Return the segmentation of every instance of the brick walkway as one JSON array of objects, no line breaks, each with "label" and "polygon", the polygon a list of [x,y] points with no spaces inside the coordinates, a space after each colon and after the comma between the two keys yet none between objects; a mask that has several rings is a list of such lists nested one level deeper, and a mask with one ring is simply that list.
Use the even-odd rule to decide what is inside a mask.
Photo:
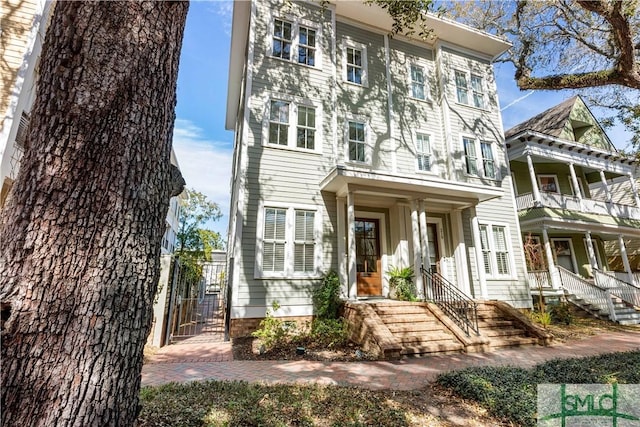
[{"label": "brick walkway", "polygon": [[183,382],[208,379],[219,380],[242,380],[250,382],[281,383],[314,383],[358,386],[373,389],[389,389],[408,390],[422,388],[434,379],[440,373],[472,366],[509,365],[528,367],[550,359],[597,355],[604,353],[640,349],[640,329],[636,332],[625,332],[605,333],[567,344],[560,344],[549,347],[538,346],[499,350],[489,353],[457,354],[407,359],[398,361],[343,362],[285,361],[233,361],[230,343],[213,343],[179,344],[163,348],[142,368],[142,386],[157,385],[172,382]]}]

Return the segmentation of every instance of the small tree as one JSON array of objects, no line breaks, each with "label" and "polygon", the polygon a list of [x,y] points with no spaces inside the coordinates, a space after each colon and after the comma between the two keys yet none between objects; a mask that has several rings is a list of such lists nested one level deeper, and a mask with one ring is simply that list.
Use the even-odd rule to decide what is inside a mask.
[{"label": "small tree", "polygon": [[222,215],[221,211],[218,205],[214,202],[209,201],[204,194],[193,189],[186,189],[181,200],[180,223],[180,227],[177,236],[177,251],[183,255],[194,255],[199,258],[210,259],[212,250],[224,249],[224,241],[220,233],[204,228],[205,224],[211,220],[218,220]]}]

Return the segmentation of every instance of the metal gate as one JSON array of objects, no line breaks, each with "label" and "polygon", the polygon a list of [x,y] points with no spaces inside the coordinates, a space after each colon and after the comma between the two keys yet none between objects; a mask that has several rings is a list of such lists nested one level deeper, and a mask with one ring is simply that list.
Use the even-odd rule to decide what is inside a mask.
[{"label": "metal gate", "polygon": [[224,341],[224,296],[220,293],[224,288],[224,263],[186,261],[175,258],[172,268],[172,280],[168,328],[166,335],[168,344],[188,339],[193,343],[193,337],[206,341]]}]

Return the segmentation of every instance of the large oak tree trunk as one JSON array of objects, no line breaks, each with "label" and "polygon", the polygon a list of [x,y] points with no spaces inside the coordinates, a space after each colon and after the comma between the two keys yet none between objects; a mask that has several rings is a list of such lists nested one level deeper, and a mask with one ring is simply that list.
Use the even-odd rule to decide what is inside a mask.
[{"label": "large oak tree trunk", "polygon": [[57,2],[41,57],[38,87],[26,152],[9,201],[3,210],[0,232],[0,299],[4,323],[1,338],[2,426],[63,426],[132,425],[137,415],[143,347],[151,325],[153,298],[157,284],[161,240],[169,198],[176,191],[171,181],[170,153],[180,46],[188,5],[184,2]]}]

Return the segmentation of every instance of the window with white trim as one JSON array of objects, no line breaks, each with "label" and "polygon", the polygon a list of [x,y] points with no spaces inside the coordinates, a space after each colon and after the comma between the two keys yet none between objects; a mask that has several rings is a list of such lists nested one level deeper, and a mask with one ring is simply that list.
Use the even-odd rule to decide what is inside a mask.
[{"label": "window with white trim", "polygon": [[418,133],[416,135],[416,150],[417,166],[418,170],[423,171],[432,171],[430,136],[426,134]]},{"label": "window with white trim", "polygon": [[469,73],[458,70],[454,70],[455,80],[457,103],[473,106],[478,108],[485,109],[486,107],[485,97],[486,93],[483,77],[477,74]]},{"label": "window with white trim", "polygon": [[316,50],[316,30],[302,26],[300,26],[299,29],[298,60],[298,63],[307,65],[311,66],[315,66]]},{"label": "window with white trim", "polygon": [[293,40],[292,34],[293,34],[292,28],[293,24],[290,22],[279,19],[275,19],[274,22],[272,56],[288,60],[290,59],[291,51]]},{"label": "window with white trim", "polygon": [[506,276],[510,275],[512,270],[511,261],[511,256],[509,251],[508,236],[508,230],[506,226],[492,224],[479,224],[481,250],[483,255],[483,267],[486,274],[490,276]]},{"label": "window with white trim", "polygon": [[350,161],[363,162],[367,162],[366,149],[366,136],[365,131],[366,127],[364,123],[356,121],[348,121],[348,132],[347,132],[349,159]]},{"label": "window with white trim", "polygon": [[297,137],[297,147],[305,149],[314,150],[315,148],[315,108],[308,106],[298,106]]},{"label": "window with white trim", "polygon": [[270,105],[269,134],[269,143],[279,145],[288,145],[289,121],[289,111],[290,103],[282,100],[271,100]]},{"label": "window with white trim", "polygon": [[494,145],[491,141],[483,141],[470,137],[464,137],[462,138],[465,161],[465,170],[467,174],[492,179],[497,179],[497,174],[495,157],[493,149]]},{"label": "window with white trim", "polygon": [[484,141],[480,143],[481,149],[483,172],[484,177],[488,178],[495,179],[496,175],[495,168],[495,163],[493,154],[492,143]]},{"label": "window with white trim", "polygon": [[463,146],[465,157],[466,173],[472,175],[478,175],[477,164],[476,144],[474,139],[463,137]]},{"label": "window with white trim", "polygon": [[277,204],[267,204],[261,208],[258,218],[258,224],[255,277],[309,277],[318,273],[321,252],[318,245],[322,218],[320,212],[317,207],[300,205],[292,206],[285,206]]},{"label": "window with white trim", "polygon": [[536,177],[538,178],[539,187],[540,191],[554,193],[559,193],[559,186],[557,176],[554,174],[540,174]]},{"label": "window with white trim", "polygon": [[485,96],[483,78],[480,76],[471,73],[471,87],[473,94],[473,104],[475,107],[485,109]]},{"label": "window with white trim", "polygon": [[410,64],[410,75],[411,97],[416,99],[425,100],[427,99],[427,94],[425,82],[425,77],[424,68],[420,66],[415,64]]},{"label": "window with white trim", "polygon": [[319,124],[321,120],[321,107],[314,104],[310,101],[282,95],[287,100],[279,99],[268,100],[263,135],[265,145],[304,151],[321,152],[321,138]]},{"label": "window with white trim", "polygon": [[366,45],[345,39],[343,43],[343,77],[344,81],[352,83],[356,85],[366,86],[368,85],[367,76],[367,50]]},{"label": "window with white trim", "polygon": [[320,66],[320,31],[319,27],[314,28],[313,22],[273,18],[271,56],[313,67]]},{"label": "window with white trim", "polygon": [[286,209],[274,208],[265,208],[264,213],[263,243],[262,266],[262,272],[284,272],[285,268],[286,225]]}]

